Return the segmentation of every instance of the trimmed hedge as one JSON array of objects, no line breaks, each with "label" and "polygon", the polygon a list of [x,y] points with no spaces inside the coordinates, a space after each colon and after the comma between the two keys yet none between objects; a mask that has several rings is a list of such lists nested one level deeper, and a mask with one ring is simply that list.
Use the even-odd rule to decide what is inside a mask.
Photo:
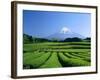
[{"label": "trimmed hedge", "polygon": [[37,68],[43,64],[50,58],[51,54],[50,52],[46,53],[44,53],[42,52],[43,55],[39,57],[34,59],[33,57],[32,59],[32,57],[28,59],[23,61],[24,65],[23,64],[24,68],[31,68],[29,69],[33,68]]},{"label": "trimmed hedge", "polygon": [[62,53],[58,53],[58,56],[61,63],[63,67],[69,67],[73,66],[71,67],[80,66],[90,66],[90,63],[79,58],[76,58],[72,57],[74,58],[69,58]]},{"label": "trimmed hedge", "polygon": [[58,59],[57,52],[53,52],[50,58],[41,66],[39,67],[42,68],[51,68],[58,67],[62,67],[62,65],[60,63]]}]

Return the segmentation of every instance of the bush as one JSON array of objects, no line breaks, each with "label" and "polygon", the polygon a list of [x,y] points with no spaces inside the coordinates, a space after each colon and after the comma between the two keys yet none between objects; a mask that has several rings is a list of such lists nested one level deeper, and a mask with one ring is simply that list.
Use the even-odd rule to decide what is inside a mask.
[{"label": "bush", "polygon": [[[29,59],[24,59],[24,63],[23,67],[26,68],[27,68],[27,65],[29,67],[30,65],[30,68],[37,68],[43,64],[44,64],[47,59],[48,61],[48,59],[51,55],[51,53],[47,52],[49,53],[42,53],[43,55],[39,57],[34,59],[33,57],[27,58]],[[31,54],[30,53],[30,55],[31,55]]]},{"label": "bush", "polygon": [[89,66],[90,64],[90,63],[79,58],[69,58],[63,54],[62,53],[58,53],[58,56],[60,61],[64,68],[65,67],[69,67],[82,66]]},{"label": "bush", "polygon": [[45,62],[46,63],[39,67],[42,68],[52,68],[57,67],[55,68],[59,67],[63,67],[62,66],[59,61],[58,59],[57,52],[52,52],[52,54],[50,58]]}]

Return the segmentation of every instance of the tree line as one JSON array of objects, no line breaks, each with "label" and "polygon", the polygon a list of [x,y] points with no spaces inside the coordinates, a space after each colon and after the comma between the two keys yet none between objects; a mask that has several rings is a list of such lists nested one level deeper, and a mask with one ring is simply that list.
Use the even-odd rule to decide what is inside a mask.
[{"label": "tree line", "polygon": [[33,43],[46,42],[80,42],[84,41],[89,42],[92,40],[90,39],[92,38],[88,37],[84,39],[78,38],[79,37],[67,38],[63,40],[53,39],[51,39],[51,40],[43,38],[39,38],[33,37],[29,35],[25,34],[23,34],[23,43],[25,44],[29,43]]}]

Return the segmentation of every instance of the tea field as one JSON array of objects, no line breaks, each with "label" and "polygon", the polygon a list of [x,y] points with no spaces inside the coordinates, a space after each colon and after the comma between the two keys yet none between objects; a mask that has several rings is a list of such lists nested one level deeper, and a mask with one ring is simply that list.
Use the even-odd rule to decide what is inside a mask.
[{"label": "tea field", "polygon": [[23,45],[23,69],[32,69],[47,68],[53,68],[68,67],[86,66],[90,66],[91,64],[91,51],[90,53],[91,47],[90,42],[44,42],[42,43],[26,44]]}]

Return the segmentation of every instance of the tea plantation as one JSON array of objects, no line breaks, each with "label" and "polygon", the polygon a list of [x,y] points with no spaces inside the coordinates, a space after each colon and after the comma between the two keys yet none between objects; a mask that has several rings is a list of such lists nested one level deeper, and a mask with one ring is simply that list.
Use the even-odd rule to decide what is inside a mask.
[{"label": "tea plantation", "polygon": [[90,49],[91,51],[90,47],[91,48],[90,42],[44,42],[42,43],[26,44],[22,45],[24,46],[23,49],[24,49],[23,52],[23,69],[32,69],[47,68],[53,68],[68,67],[86,66],[90,66],[91,64],[91,54]]}]

